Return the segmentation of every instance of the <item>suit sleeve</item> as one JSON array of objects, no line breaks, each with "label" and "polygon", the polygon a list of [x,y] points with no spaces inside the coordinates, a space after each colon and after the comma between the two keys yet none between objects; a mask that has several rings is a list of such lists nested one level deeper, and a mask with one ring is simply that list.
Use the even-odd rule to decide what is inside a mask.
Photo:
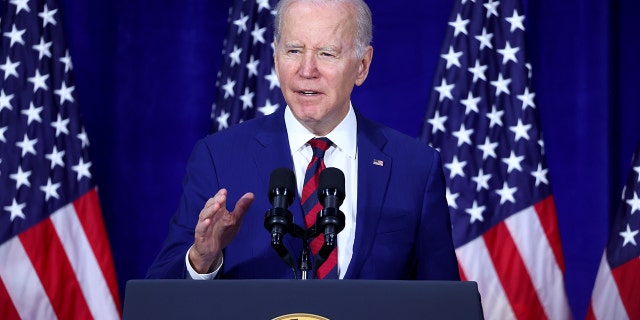
[{"label": "suit sleeve", "polygon": [[199,214],[207,200],[215,194],[219,188],[214,162],[208,147],[203,141],[199,141],[195,146],[187,165],[185,177],[183,181],[183,191],[177,211],[171,220],[168,235],[157,257],[147,272],[146,278],[183,279],[188,277],[188,272],[185,263],[185,256],[194,241],[194,230],[197,223]]},{"label": "suit sleeve", "polygon": [[416,264],[415,275],[416,279],[431,280],[460,280],[459,270],[452,239],[452,228],[446,196],[446,186],[440,158],[438,153],[434,150],[425,191],[421,219],[416,248]]}]

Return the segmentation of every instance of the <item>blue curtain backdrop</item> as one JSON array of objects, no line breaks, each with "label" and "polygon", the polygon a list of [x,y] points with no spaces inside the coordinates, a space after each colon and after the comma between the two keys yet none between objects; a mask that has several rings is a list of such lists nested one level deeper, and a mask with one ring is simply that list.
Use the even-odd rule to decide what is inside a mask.
[{"label": "blue curtain backdrop", "polygon": [[[62,0],[61,6],[74,66],[78,98],[91,143],[93,164],[122,295],[127,279],[142,278],[157,253],[167,232],[169,220],[177,207],[185,164],[195,141],[207,133],[211,123],[209,116],[231,0],[160,1],[156,0],[73,1]],[[640,47],[640,4],[634,0],[539,0],[526,2],[528,52],[533,65],[537,104],[540,111],[551,181],[555,197],[566,262],[566,285],[574,317],[584,318],[607,235],[608,211],[616,207],[635,144],[640,140],[640,97],[638,86]],[[374,58],[369,80],[354,92],[353,102],[367,115],[412,136],[419,133],[448,18],[454,0],[398,0],[394,1],[369,1],[374,15]]]}]

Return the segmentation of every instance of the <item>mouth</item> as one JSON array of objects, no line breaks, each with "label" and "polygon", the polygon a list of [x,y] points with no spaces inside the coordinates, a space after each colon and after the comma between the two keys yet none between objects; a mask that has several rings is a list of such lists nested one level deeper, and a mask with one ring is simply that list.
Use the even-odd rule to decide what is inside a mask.
[{"label": "mouth", "polygon": [[316,91],[310,90],[299,90],[295,92],[297,93],[297,94],[305,96],[315,96],[320,94],[321,93]]}]

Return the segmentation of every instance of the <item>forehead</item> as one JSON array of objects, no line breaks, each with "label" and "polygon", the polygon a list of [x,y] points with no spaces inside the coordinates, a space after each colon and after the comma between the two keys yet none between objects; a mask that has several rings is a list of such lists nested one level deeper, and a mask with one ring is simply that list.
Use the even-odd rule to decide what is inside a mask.
[{"label": "forehead", "polygon": [[323,3],[315,3],[302,1],[292,3],[282,12],[281,35],[285,43],[292,42],[333,42],[334,46],[338,42],[351,42],[355,36],[356,29],[355,16],[354,11],[351,5],[344,3],[337,2]]}]

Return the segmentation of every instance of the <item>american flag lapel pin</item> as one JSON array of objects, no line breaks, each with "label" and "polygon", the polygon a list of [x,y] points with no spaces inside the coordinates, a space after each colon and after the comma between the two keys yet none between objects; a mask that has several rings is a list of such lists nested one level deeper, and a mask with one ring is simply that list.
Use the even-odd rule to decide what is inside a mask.
[{"label": "american flag lapel pin", "polygon": [[373,159],[373,165],[379,166],[383,167],[381,166],[384,166],[384,162],[381,160],[377,159]]}]

